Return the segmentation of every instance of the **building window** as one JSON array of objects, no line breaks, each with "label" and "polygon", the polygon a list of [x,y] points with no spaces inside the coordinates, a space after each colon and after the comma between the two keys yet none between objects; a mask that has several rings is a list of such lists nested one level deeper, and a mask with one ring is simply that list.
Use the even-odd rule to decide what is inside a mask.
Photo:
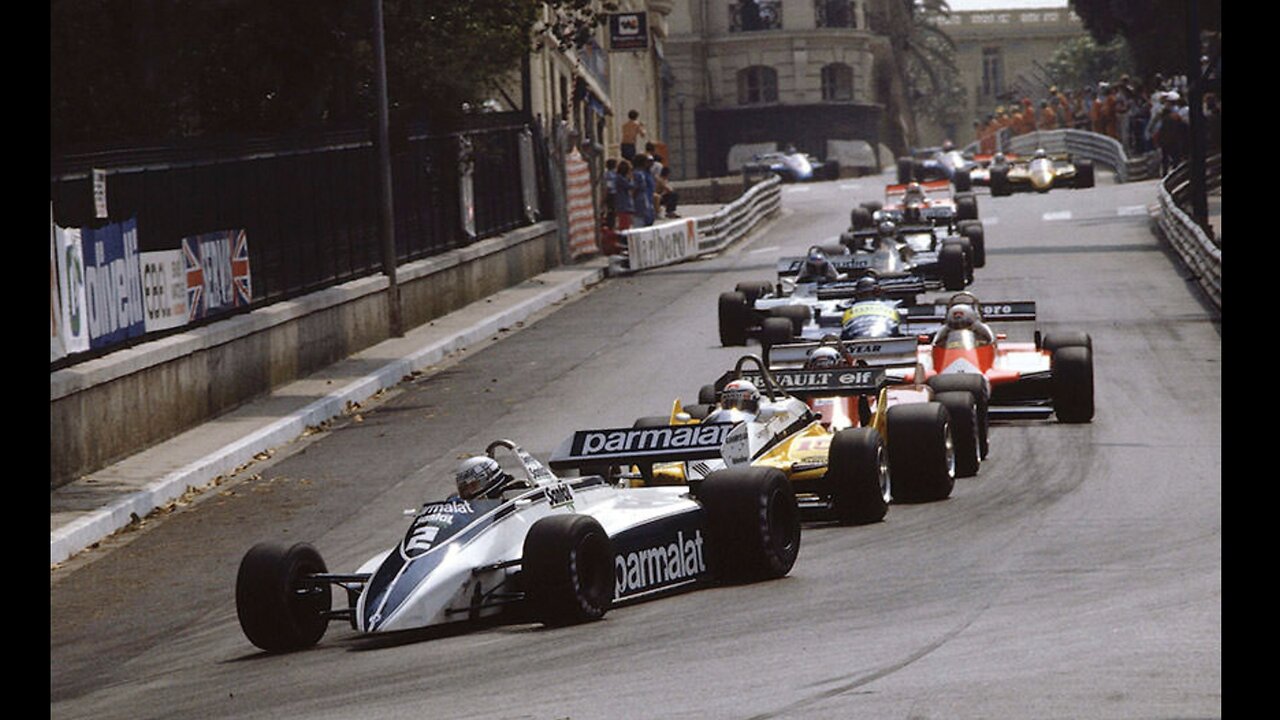
[{"label": "building window", "polygon": [[1001,52],[1000,48],[982,48],[982,96],[987,97],[998,96],[1004,92],[1004,72]]},{"label": "building window", "polygon": [[776,103],[778,98],[777,87],[777,73],[773,68],[765,66],[750,66],[737,72],[738,94],[739,104],[746,105],[772,103]]},{"label": "building window", "polygon": [[853,99],[853,70],[848,64],[834,63],[822,67],[821,72],[822,99],[826,101],[849,101]]},{"label": "building window", "polygon": [[741,0],[729,4],[730,22],[729,32],[744,32],[766,30],[782,30],[782,0]]},{"label": "building window", "polygon": [[851,0],[814,0],[816,22],[816,26],[820,28],[857,28],[856,3]]}]

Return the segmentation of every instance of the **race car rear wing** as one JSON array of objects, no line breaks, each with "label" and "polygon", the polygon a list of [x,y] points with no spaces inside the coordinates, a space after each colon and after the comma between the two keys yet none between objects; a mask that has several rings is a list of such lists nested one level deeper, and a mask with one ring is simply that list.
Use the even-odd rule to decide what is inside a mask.
[{"label": "race car rear wing", "polygon": [[[914,300],[916,296],[927,291],[925,281],[914,275],[882,276],[878,278],[878,283],[885,299],[894,300]],[[819,285],[815,296],[820,300],[832,300],[853,298],[856,287],[857,280],[840,280]]]},{"label": "race car rear wing", "polygon": [[[990,322],[1021,321],[1036,321],[1036,305],[1034,301],[1009,301],[1007,302],[978,302],[979,312],[983,321]],[[930,321],[940,323],[946,320],[947,302],[937,302],[930,304],[920,304],[906,308],[908,322],[917,323],[926,323]]]},{"label": "race car rear wing", "polygon": [[[829,263],[839,272],[848,275],[861,275],[872,268],[872,261],[870,257],[850,254],[846,255],[833,255],[827,256]],[[799,275],[806,260],[806,257],[787,257],[779,259],[777,263],[777,273],[780,278]]]},{"label": "race car rear wing", "polygon": [[[842,342],[845,351],[856,360],[865,360],[870,366],[897,365],[909,362],[914,363],[919,342],[917,338],[913,336],[877,339],[847,340]],[[811,341],[772,345],[765,349],[764,359],[775,375],[782,370],[773,370],[774,365],[781,366],[801,364],[807,361],[812,351],[822,345],[822,341]]]},{"label": "race car rear wing", "polygon": [[[776,384],[787,394],[802,399],[815,396],[860,395],[877,392],[889,379],[884,367],[857,367],[852,368],[818,369],[770,369],[769,373]],[[740,372],[736,370],[727,372],[716,381],[715,386],[718,392],[729,382],[735,379],[746,379],[761,388],[766,381],[760,372],[744,370]]]},{"label": "race car rear wing", "polygon": [[590,467],[628,465],[645,463],[709,459],[721,457],[721,448],[736,423],[703,423],[696,424],[633,428],[614,428],[577,431],[552,453],[549,463],[554,470]]},{"label": "race car rear wing", "polygon": [[[935,181],[921,182],[920,186],[927,196],[932,200],[938,197],[951,198],[950,181],[945,179]],[[895,184],[886,186],[885,192],[886,202],[891,200],[896,203],[902,199],[908,186],[907,184]]]}]

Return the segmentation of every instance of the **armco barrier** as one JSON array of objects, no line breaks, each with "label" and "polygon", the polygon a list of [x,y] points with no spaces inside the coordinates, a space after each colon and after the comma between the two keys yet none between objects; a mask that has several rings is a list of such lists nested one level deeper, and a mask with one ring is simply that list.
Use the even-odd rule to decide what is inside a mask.
[{"label": "armco barrier", "polygon": [[[1149,153],[1135,157],[1129,157],[1120,142],[1108,135],[1073,129],[1057,129],[1059,130],[1036,131],[1012,137],[1005,145],[1004,151],[1028,156],[1038,148],[1042,148],[1051,153],[1069,152],[1076,156],[1110,167],[1115,171],[1117,183],[1151,178],[1159,171],[1159,153]],[[965,149],[975,151],[976,143]]]},{"label": "armco barrier", "polygon": [[746,235],[763,220],[776,214],[781,208],[781,179],[774,175],[750,188],[739,198],[711,215],[663,223],[649,227],[626,230],[618,233],[618,241],[623,254],[610,256],[610,273],[626,273],[679,262],[720,250]]},{"label": "armco barrier", "polygon": [[[1174,170],[1158,184],[1158,205],[1153,217],[1162,235],[1176,251],[1214,305],[1221,313],[1221,238],[1212,238],[1179,206],[1184,200],[1189,187],[1187,163]],[[1215,155],[1206,160],[1206,186],[1210,189],[1220,188],[1221,178],[1221,155]]]}]

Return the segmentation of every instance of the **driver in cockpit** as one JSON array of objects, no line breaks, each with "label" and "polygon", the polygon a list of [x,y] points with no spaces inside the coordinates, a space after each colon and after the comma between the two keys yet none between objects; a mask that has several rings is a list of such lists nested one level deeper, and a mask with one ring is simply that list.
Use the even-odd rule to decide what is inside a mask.
[{"label": "driver in cockpit", "polygon": [[503,471],[497,461],[485,454],[465,459],[457,468],[455,475],[458,497],[462,499],[497,499],[502,497],[503,491],[516,484],[512,475]]},{"label": "driver in cockpit", "polygon": [[810,249],[808,254],[796,278],[796,283],[823,283],[840,279],[840,274],[821,249],[815,247]]},{"label": "driver in cockpit", "polygon": [[936,334],[933,341],[933,345],[945,345],[952,331],[972,330],[979,344],[989,344],[994,341],[995,337],[989,326],[981,320],[977,311],[971,304],[959,303],[948,308],[945,322],[943,326]]},{"label": "driver in cockpit", "polygon": [[719,422],[741,422],[753,420],[760,411],[761,394],[755,384],[747,380],[737,379],[726,384],[720,393],[718,405],[716,409],[709,413],[704,422],[708,423]]}]

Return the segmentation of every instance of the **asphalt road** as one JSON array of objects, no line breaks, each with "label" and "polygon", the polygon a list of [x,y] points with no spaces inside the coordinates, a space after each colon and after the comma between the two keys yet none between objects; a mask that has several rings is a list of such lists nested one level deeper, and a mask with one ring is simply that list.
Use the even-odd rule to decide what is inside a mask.
[{"label": "asphalt road", "polygon": [[1079,328],[1094,337],[1097,409],[1093,424],[1071,426],[1051,421],[993,424],[991,457],[943,503],[892,506],[885,522],[863,527],[805,526],[799,560],[787,578],[762,584],[712,588],[613,610],[603,622],[561,629],[508,625],[374,642],[337,623],[313,650],[282,656],[263,655],[244,638],[237,624],[233,589],[238,560],[252,543],[268,539],[311,541],[334,571],[347,571],[399,540],[406,522],[402,510],[448,493],[455,461],[504,436],[543,458],[576,428],[629,425],[637,416],[659,414],[729,368],[741,349],[720,348],[716,331],[716,297],[740,280],[770,277],[775,259],[839,235],[854,203],[877,197],[877,177],[785,188],[784,214],[759,236],[714,258],[611,280],[527,327],[399,388],[374,407],[306,440],[87,562],[50,574],[51,717],[58,718],[712,718],[1196,718],[1222,715],[1221,334],[1193,290],[1152,234],[1144,209],[1155,197],[1154,181],[1117,186],[1102,172],[1095,189],[979,199],[989,256],[972,289],[984,300],[1035,299],[1046,331]]}]

